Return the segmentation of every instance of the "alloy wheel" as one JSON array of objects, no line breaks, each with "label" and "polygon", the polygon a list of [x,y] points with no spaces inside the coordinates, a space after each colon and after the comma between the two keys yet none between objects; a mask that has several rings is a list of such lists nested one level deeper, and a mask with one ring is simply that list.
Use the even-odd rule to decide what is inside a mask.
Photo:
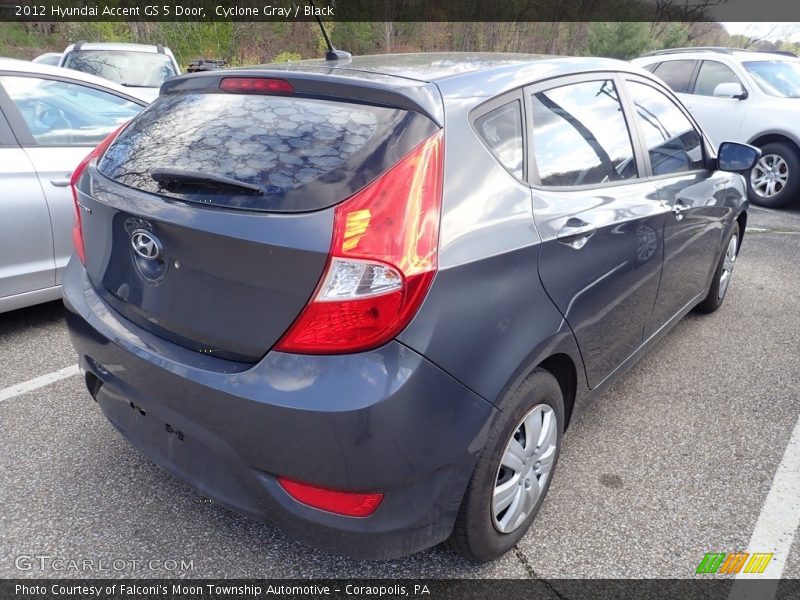
[{"label": "alloy wheel", "polygon": [[761,157],[751,171],[750,179],[752,188],[759,197],[769,198],[778,194],[786,187],[789,177],[789,171],[787,162],[780,156],[776,154],[768,154]]}]

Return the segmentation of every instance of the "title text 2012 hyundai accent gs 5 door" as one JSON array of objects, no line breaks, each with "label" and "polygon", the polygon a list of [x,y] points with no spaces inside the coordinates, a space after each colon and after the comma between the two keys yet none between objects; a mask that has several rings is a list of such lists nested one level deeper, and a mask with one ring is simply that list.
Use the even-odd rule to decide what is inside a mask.
[{"label": "title text 2012 hyundai accent gs 5 door", "polygon": [[153,104],[97,148],[74,174],[76,255],[69,265],[64,288],[69,327],[90,392],[112,424],[153,461],[227,507],[266,521],[329,551],[376,559],[405,555],[447,540],[468,558],[488,561],[511,549],[529,528],[551,483],[565,430],[577,414],[690,309],[716,310],[726,295],[746,222],[746,189],[741,176],[758,159],[756,148],[724,143],[716,153],[672,93],[645,71],[614,60],[495,55],[399,55],[211,72],[172,79]]}]

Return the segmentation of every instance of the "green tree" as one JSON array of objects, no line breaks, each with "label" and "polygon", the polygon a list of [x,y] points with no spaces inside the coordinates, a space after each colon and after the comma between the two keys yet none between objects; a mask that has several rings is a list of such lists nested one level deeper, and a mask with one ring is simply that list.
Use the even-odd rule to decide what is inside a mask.
[{"label": "green tree", "polygon": [[598,22],[592,24],[589,30],[587,50],[587,55],[615,58],[627,60],[638,56],[651,48],[652,42],[648,24],[644,22]]},{"label": "green tree", "polygon": [[66,28],[67,36],[70,42],[86,41],[93,42],[133,42],[129,25],[127,22],[71,22],[65,24]]},{"label": "green tree", "polygon": [[275,56],[271,62],[277,63],[299,61],[303,59],[302,54],[292,52],[282,52]]},{"label": "green tree", "polygon": [[687,46],[689,42],[690,27],[685,24],[677,22],[668,23],[660,37],[657,40],[657,49],[667,49]]}]

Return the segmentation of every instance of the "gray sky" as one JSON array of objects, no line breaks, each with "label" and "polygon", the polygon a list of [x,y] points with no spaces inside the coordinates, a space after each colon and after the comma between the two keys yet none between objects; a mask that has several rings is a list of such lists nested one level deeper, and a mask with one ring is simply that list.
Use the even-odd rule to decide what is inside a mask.
[{"label": "gray sky", "polygon": [[738,34],[742,34],[754,37],[763,37],[768,40],[773,41],[780,39],[796,42],[800,41],[800,22],[722,22],[729,33],[734,35]]}]

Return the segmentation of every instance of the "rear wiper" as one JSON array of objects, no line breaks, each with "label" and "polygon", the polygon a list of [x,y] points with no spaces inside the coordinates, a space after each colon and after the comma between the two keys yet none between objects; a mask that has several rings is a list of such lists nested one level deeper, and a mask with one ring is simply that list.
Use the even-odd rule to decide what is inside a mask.
[{"label": "rear wiper", "polygon": [[179,184],[199,185],[209,187],[222,187],[240,190],[253,194],[263,195],[264,191],[260,186],[221,176],[211,175],[193,171],[169,168],[155,168],[150,171],[151,177],[159,183],[164,184],[172,183]]}]

